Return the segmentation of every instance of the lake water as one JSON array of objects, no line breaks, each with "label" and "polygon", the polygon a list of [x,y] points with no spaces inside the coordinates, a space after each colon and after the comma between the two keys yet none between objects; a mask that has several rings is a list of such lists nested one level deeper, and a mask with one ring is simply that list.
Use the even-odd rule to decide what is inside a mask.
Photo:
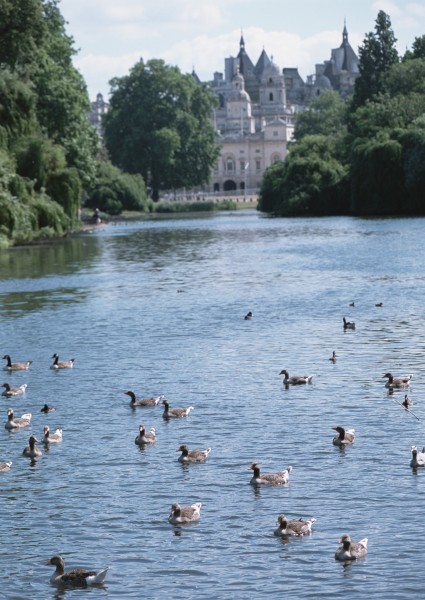
[{"label": "lake water", "polygon": [[[423,598],[422,569],[425,558],[422,514],[425,472],[409,468],[411,445],[425,445],[424,219],[270,219],[249,210],[215,215],[118,223],[50,245],[19,248],[0,253],[0,311],[1,355],[9,353],[13,361],[33,360],[30,371],[2,375],[11,385],[29,384],[25,398],[0,399],[4,422],[9,404],[17,414],[33,413],[30,429],[0,433],[0,459],[14,461],[10,471],[0,475],[2,526],[0,533],[1,599],[70,598],[250,598]],[[53,570],[44,563],[54,554],[62,554],[67,566],[111,567],[104,588],[58,592],[48,583]],[[138,397],[165,394],[172,407],[194,406],[189,418],[164,422],[161,407],[131,410],[124,390],[133,389]],[[31,431],[40,439],[45,425],[63,429],[63,444],[53,444],[34,465],[21,456]],[[347,567],[333,560],[341,534],[349,532],[354,540],[369,537],[369,556]],[[280,539],[273,535],[278,514],[317,519],[311,537]],[[258,462],[265,473],[293,466],[288,486],[255,489],[249,484],[251,462]],[[167,519],[172,502],[202,502],[201,521],[188,527],[172,527]],[[387,392],[382,375],[389,370],[395,375],[414,374],[408,395],[413,399],[412,415],[400,406],[405,391]],[[191,448],[213,448],[206,464],[180,465],[176,448],[184,442]],[[342,451],[331,444],[336,424],[356,429],[356,443]],[[279,372],[286,367],[290,374],[314,374],[312,385],[284,389]],[[142,450],[133,443],[140,423],[157,429],[156,445]],[[49,369],[54,351],[63,359],[76,357],[74,369],[56,372]],[[343,331],[342,316],[356,322],[356,331]],[[39,411],[45,402],[58,408],[47,416]],[[335,349],[338,358],[335,364],[327,360]],[[255,316],[248,322],[243,317],[249,310]]]}]

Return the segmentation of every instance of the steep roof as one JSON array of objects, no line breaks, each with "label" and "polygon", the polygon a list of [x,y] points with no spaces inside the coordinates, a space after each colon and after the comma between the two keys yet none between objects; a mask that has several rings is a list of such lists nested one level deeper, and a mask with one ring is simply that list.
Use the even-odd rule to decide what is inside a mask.
[{"label": "steep roof", "polygon": [[269,66],[271,62],[267,54],[264,49],[263,49],[257,62],[254,68],[254,73],[258,80],[259,79],[260,79],[265,68]]}]

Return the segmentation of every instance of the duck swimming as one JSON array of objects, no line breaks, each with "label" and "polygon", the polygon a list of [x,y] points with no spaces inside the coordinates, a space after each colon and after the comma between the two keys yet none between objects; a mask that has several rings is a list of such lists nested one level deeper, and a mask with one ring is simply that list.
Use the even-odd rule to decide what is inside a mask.
[{"label": "duck swimming", "polygon": [[196,521],[200,519],[200,512],[202,503],[196,503],[189,506],[181,506],[177,503],[175,503],[171,506],[171,510],[168,519],[169,523],[176,524],[188,523]]},{"label": "duck swimming", "polygon": [[58,369],[73,368],[75,360],[74,358],[64,361],[59,361],[59,357],[57,353],[54,353],[52,357],[54,361],[50,368],[53,369]]},{"label": "duck swimming", "polygon": [[71,570],[67,572],[64,571],[64,559],[60,556],[56,555],[49,559],[46,564],[55,566],[56,570],[50,579],[50,583],[63,587],[85,588],[89,585],[94,585],[103,583],[108,571],[109,566],[99,571],[90,570],[81,568]]},{"label": "duck swimming", "polygon": [[13,463],[11,462],[13,461],[10,461],[6,462],[0,462],[0,472],[5,472],[9,471]]},{"label": "duck swimming", "polygon": [[425,448],[423,448],[422,452],[418,451],[416,446],[412,446],[411,449],[412,457],[410,463],[411,468],[425,467]]},{"label": "duck swimming", "polygon": [[386,388],[394,389],[395,388],[404,388],[409,386],[412,375],[407,375],[404,377],[395,378],[390,372],[385,373],[382,378],[388,378],[388,380],[385,385]]},{"label": "duck swimming", "polygon": [[278,375],[284,375],[283,385],[287,386],[292,385],[299,385],[311,383],[313,375],[296,375],[290,376],[287,370],[283,369]]},{"label": "duck swimming", "polygon": [[340,544],[343,544],[335,551],[335,559],[343,562],[357,559],[362,558],[367,555],[367,550],[368,538],[364,538],[358,542],[353,542],[348,534],[344,534],[339,541]]},{"label": "duck swimming", "polygon": [[29,439],[29,444],[28,446],[24,448],[22,455],[29,458],[34,459],[42,455],[42,451],[34,445],[37,441],[38,442],[37,438],[35,436],[31,435]]},{"label": "duck swimming", "polygon": [[350,329],[351,330],[355,330],[355,324],[356,323],[347,321],[345,317],[343,317],[343,326],[344,330]]},{"label": "duck swimming", "polygon": [[350,429],[346,430],[343,426],[338,426],[336,427],[332,427],[332,429],[338,432],[338,435],[333,438],[333,444],[337,446],[344,446],[352,444],[355,442],[355,429]]},{"label": "duck swimming", "polygon": [[285,515],[280,515],[275,523],[279,526],[274,530],[274,535],[279,536],[284,536],[288,535],[297,536],[301,536],[311,534],[312,531],[311,528],[316,519],[312,518],[305,521],[303,519],[295,520],[288,520]]},{"label": "duck swimming", "polygon": [[11,371],[16,370],[28,370],[30,366],[32,363],[32,361],[29,361],[12,363],[11,359],[9,355],[5,355],[4,354],[3,359],[7,361],[7,363],[3,370]]},{"label": "duck swimming", "polygon": [[17,387],[11,387],[9,383],[5,383],[1,386],[5,388],[6,389],[2,392],[2,396],[9,397],[18,396],[16,395],[24,394],[26,390],[27,386],[27,384],[22,384],[21,386]]},{"label": "duck swimming", "polygon": [[25,427],[29,425],[32,417],[31,413],[27,413],[23,414],[20,418],[14,418],[14,412],[12,408],[8,408],[7,415],[8,419],[5,424],[5,428],[9,430],[17,429]]},{"label": "duck swimming", "polygon": [[276,473],[270,474],[260,475],[260,466],[256,463],[252,463],[249,468],[251,470],[254,472],[252,477],[250,483],[254,485],[264,484],[269,485],[282,485],[288,483],[289,479],[289,475],[292,470],[292,466],[290,466],[286,469],[282,471]]},{"label": "duck swimming", "polygon": [[57,409],[55,407],[44,404],[40,412],[49,413],[49,412],[53,412]]},{"label": "duck swimming", "polygon": [[251,320],[253,316],[253,313],[250,311],[245,315],[244,320]]},{"label": "duck swimming", "polygon": [[59,443],[63,441],[62,430],[63,429],[56,429],[55,433],[50,433],[50,430],[48,426],[44,426],[44,436],[42,440],[43,444],[55,443]]},{"label": "duck swimming", "polygon": [[134,408],[139,406],[144,407],[156,406],[165,396],[161,396],[146,398],[136,399],[136,395],[133,391],[129,390],[123,393],[130,397],[130,407]]},{"label": "duck swimming", "polygon": [[334,362],[332,363],[336,363],[337,357],[336,353],[337,352],[333,351],[332,355],[329,359],[329,361]]},{"label": "duck swimming", "polygon": [[143,445],[152,443],[156,442],[157,438],[156,437],[156,431],[154,427],[151,428],[149,432],[146,432],[145,427],[142,423],[139,427],[139,433],[136,437],[135,440],[135,444],[139,445]]},{"label": "duck swimming", "polygon": [[163,418],[176,418],[188,416],[191,410],[195,409],[192,405],[186,408],[175,408],[171,409],[169,406],[169,402],[165,399],[161,402],[164,406]]},{"label": "duck swimming", "polygon": [[401,404],[407,409],[414,404],[412,400],[408,398],[407,394],[406,394],[404,399],[402,403]]},{"label": "duck swimming", "polygon": [[207,448],[206,450],[189,450],[187,445],[183,443],[176,451],[182,452],[178,459],[178,461],[182,463],[195,462],[205,462],[208,456],[211,451],[211,448]]}]

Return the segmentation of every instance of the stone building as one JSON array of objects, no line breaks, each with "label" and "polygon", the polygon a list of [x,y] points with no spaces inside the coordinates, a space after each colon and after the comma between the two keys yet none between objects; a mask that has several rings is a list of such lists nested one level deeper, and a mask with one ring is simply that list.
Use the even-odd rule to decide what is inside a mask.
[{"label": "stone building", "polygon": [[347,28],[344,23],[341,47],[331,50],[331,59],[315,66],[315,73],[304,82],[296,68],[279,68],[263,49],[255,65],[247,54],[243,34],[240,39],[238,56],[225,58],[224,74],[216,72],[210,86],[219,103],[212,116],[213,122],[221,152],[212,174],[211,181],[204,191],[219,193],[223,192],[254,193],[258,191],[265,170],[274,162],[284,160],[288,151],[288,144],[292,139],[296,114],[306,109],[312,98],[327,90],[335,90],[344,97],[353,92],[355,79],[358,75],[358,59],[348,40]]}]

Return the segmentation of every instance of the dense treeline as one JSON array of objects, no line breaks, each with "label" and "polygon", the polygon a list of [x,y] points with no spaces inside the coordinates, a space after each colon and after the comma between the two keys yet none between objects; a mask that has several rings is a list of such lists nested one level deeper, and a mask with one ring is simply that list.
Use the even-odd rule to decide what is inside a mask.
[{"label": "dense treeline", "polygon": [[294,134],[295,140],[285,161],[272,165],[266,172],[260,193],[259,210],[283,215],[330,214],[380,215],[387,214],[425,214],[425,36],[415,39],[412,48],[400,58],[395,48],[396,41],[388,15],[381,10],[376,19],[375,32],[366,35],[363,45],[359,50],[359,76],[356,81],[353,97],[344,101],[334,92],[324,93],[314,100],[307,111],[298,116]]},{"label": "dense treeline", "polygon": [[[0,246],[59,236],[76,226],[79,208],[84,198],[89,205],[94,195],[103,202],[99,188],[115,185],[115,202],[109,197],[100,208],[105,209],[110,204],[115,212],[128,203],[140,209],[147,207],[145,187],[141,178],[126,177],[101,158],[98,134],[88,121],[90,105],[85,82],[72,63],[74,54],[73,41],[66,33],[64,20],[59,10],[57,0],[0,0]],[[129,191],[130,200],[126,195],[122,188]]]}]

